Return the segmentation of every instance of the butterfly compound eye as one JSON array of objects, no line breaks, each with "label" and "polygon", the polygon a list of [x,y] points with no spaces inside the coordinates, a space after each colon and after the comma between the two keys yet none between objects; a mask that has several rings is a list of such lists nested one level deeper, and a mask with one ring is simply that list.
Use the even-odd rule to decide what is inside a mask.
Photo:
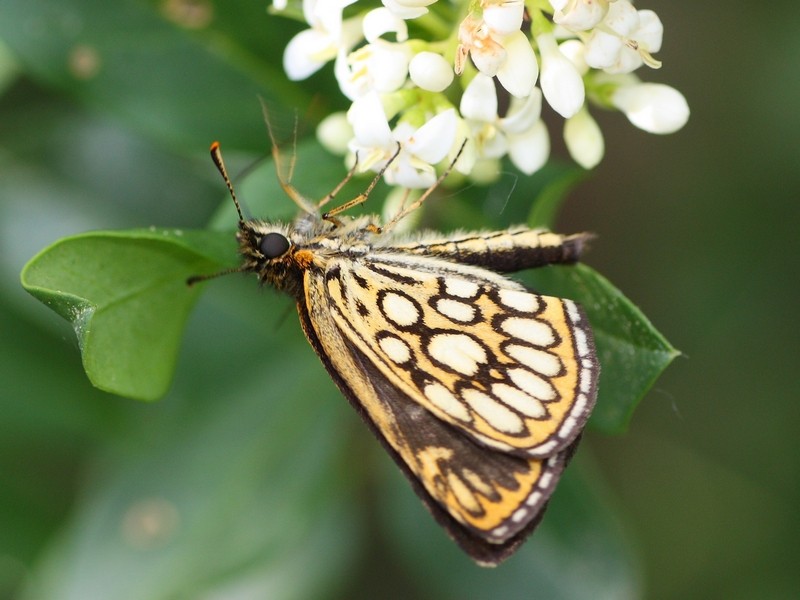
[{"label": "butterfly compound eye", "polygon": [[269,259],[276,258],[284,254],[290,248],[290,242],[286,237],[279,233],[275,232],[271,232],[263,236],[259,245],[259,249],[264,256]]}]

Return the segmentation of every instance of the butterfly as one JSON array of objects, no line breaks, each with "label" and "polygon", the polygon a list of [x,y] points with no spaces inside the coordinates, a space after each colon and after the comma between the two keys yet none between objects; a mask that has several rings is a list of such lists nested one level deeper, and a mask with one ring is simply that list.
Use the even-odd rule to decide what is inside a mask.
[{"label": "butterfly", "polygon": [[[381,176],[380,172],[363,194],[329,212],[320,212],[348,179],[317,204],[307,200],[287,181],[280,184],[302,211],[291,225],[244,218],[216,141],[210,153],[228,188],[239,216],[237,238],[243,263],[231,271],[256,273],[260,281],[294,297],[303,332],[335,383],[395,461],[435,519],[470,557],[483,566],[494,566],[512,554],[538,524],[562,472],[573,453],[595,403],[599,368],[590,326],[584,311],[572,300],[538,295],[502,274],[530,268],[577,262],[588,235],[564,235],[521,226],[495,232],[458,233],[448,236],[432,233],[406,237],[391,233],[395,224],[418,207],[445,176],[383,226],[372,215],[347,218],[336,215],[364,201]],[[192,277],[194,283],[217,275]]]}]

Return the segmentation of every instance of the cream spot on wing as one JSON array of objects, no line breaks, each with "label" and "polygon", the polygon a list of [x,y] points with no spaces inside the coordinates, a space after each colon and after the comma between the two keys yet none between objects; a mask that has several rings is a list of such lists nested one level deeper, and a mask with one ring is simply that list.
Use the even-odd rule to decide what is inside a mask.
[{"label": "cream spot on wing", "polygon": [[486,352],[480,344],[467,335],[442,333],[434,335],[430,340],[427,347],[429,354],[438,362],[464,375],[474,375],[478,370],[478,364],[484,364],[487,360]]},{"label": "cream spot on wing", "polygon": [[564,298],[562,301],[567,310],[568,313],[571,320],[576,323],[580,321],[581,317],[576,304],[570,300]]},{"label": "cream spot on wing", "polygon": [[445,282],[445,289],[447,294],[453,296],[464,298],[471,298],[477,295],[480,287],[476,283],[460,279],[452,279],[448,278]]},{"label": "cream spot on wing", "polygon": [[514,512],[512,516],[512,521],[518,523],[524,520],[528,514],[528,509],[523,507]]},{"label": "cream spot on wing", "polygon": [[469,322],[473,320],[475,316],[475,308],[469,304],[451,299],[443,298],[436,301],[436,310],[453,321],[464,322]]},{"label": "cream spot on wing", "polygon": [[515,317],[510,317],[503,320],[501,326],[504,332],[517,339],[528,342],[537,346],[547,346],[552,345],[555,341],[554,333],[550,326],[538,320]]},{"label": "cream spot on wing", "polygon": [[405,342],[398,338],[393,336],[388,336],[380,339],[378,343],[381,349],[394,363],[401,364],[407,362],[411,357],[411,351],[409,347]]},{"label": "cream spot on wing", "polygon": [[541,403],[538,399],[534,398],[517,388],[506,384],[494,384],[491,391],[503,402],[526,416],[533,418],[540,418],[546,415],[546,411]]},{"label": "cream spot on wing", "polygon": [[483,435],[477,432],[472,432],[472,437],[486,446],[507,452],[514,450],[515,448],[509,444],[502,442],[496,440]]},{"label": "cream spot on wing", "polygon": [[538,297],[530,293],[513,290],[503,289],[498,293],[501,303],[510,308],[524,312],[536,312],[539,308],[539,302]]},{"label": "cream spot on wing", "polygon": [[451,472],[447,477],[448,483],[450,490],[455,496],[459,504],[471,513],[476,514],[482,512],[482,507],[474,495],[461,478]]},{"label": "cream spot on wing", "polygon": [[591,388],[591,378],[588,369],[585,368],[581,370],[580,381],[579,387],[581,392],[588,394]]},{"label": "cream spot on wing", "polygon": [[558,433],[559,437],[563,439],[568,439],[571,435],[577,424],[577,419],[571,416],[564,421]]},{"label": "cream spot on wing", "polygon": [[425,396],[436,406],[451,416],[462,421],[470,421],[470,415],[467,409],[446,387],[439,383],[433,383],[426,386],[424,389]]},{"label": "cream spot on wing", "polygon": [[553,377],[559,374],[561,370],[561,361],[557,356],[548,352],[530,347],[513,344],[509,344],[506,348],[506,353],[520,363],[532,369],[545,376]]},{"label": "cream spot on wing", "polygon": [[589,354],[589,350],[588,341],[587,337],[584,331],[580,329],[575,329],[574,332],[577,349],[580,356],[585,356]]},{"label": "cream spot on wing", "polygon": [[469,485],[483,495],[489,497],[493,494],[494,490],[490,483],[481,478],[477,473],[469,469],[463,469],[462,475]]},{"label": "cream spot on wing", "polygon": [[524,429],[524,423],[520,417],[503,405],[487,395],[475,389],[466,389],[461,393],[465,399],[476,413],[482,417],[490,426],[499,431],[512,434],[521,433]]},{"label": "cream spot on wing", "polygon": [[518,368],[509,370],[508,374],[515,385],[531,396],[544,401],[551,401],[556,398],[556,394],[555,390],[550,383],[528,370]]},{"label": "cream spot on wing", "polygon": [[526,502],[529,506],[533,506],[537,504],[542,498],[542,493],[538,491],[536,491],[530,495],[526,501]]},{"label": "cream spot on wing", "polygon": [[528,453],[535,456],[546,456],[555,449],[558,443],[555,439],[550,441],[536,446],[534,448],[528,449]]},{"label": "cream spot on wing", "polygon": [[503,539],[504,537],[508,532],[509,531],[509,527],[505,525],[493,529],[492,531],[492,535],[497,538]]},{"label": "cream spot on wing", "polygon": [[419,310],[412,301],[404,296],[394,292],[388,292],[383,297],[381,303],[381,307],[386,317],[395,323],[400,326],[409,326],[417,323],[420,319],[421,315]]}]

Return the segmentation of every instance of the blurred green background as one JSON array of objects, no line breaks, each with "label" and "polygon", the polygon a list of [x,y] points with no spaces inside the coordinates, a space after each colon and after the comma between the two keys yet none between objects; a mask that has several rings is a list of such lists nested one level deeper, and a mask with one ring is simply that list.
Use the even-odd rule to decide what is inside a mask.
[{"label": "blurred green background", "polygon": [[[477,569],[440,533],[324,373],[295,323],[290,301],[235,276],[209,284],[190,320],[172,391],[161,402],[146,404],[104,394],[88,385],[71,327],[20,289],[18,272],[35,253],[61,237],[89,230],[155,226],[203,228],[226,195],[205,151],[213,138],[222,140],[231,172],[237,175],[269,150],[258,98],[263,97],[289,136],[296,109],[303,124],[343,103],[333,94],[328,71],[299,86],[286,82],[278,59],[296,24],[266,14],[261,0],[175,2],[0,0],[0,428],[0,597],[49,598],[690,598],[795,598],[800,592],[800,475],[797,437],[800,421],[793,368],[800,363],[796,304],[800,186],[800,39],[796,34],[800,10],[788,0],[763,6],[741,2],[638,2],[658,12],[666,28],[662,70],[644,77],[673,85],[686,95],[693,113],[685,130],[659,138],[635,130],[620,114],[599,114],[608,153],[599,167],[569,196],[558,229],[597,232],[587,261],[626,292],[685,355],[674,363],[639,407],[627,433],[613,437],[589,432],[540,529],[518,555],[493,572]],[[303,173],[302,165],[295,184],[311,195],[322,195],[338,180],[315,167]],[[504,218],[490,198],[482,209],[498,224]],[[280,198],[270,216],[292,214],[289,202]],[[502,201],[514,182],[510,175],[497,186]],[[519,185],[508,204],[526,207]]]}]

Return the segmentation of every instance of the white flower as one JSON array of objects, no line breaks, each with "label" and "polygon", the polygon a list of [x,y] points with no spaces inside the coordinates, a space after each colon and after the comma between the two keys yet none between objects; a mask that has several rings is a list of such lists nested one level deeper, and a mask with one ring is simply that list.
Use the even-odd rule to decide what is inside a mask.
[{"label": "white flower", "polygon": [[459,42],[455,62],[455,73],[462,74],[468,54],[480,72],[491,77],[496,76],[505,89],[515,97],[525,97],[530,94],[538,76],[538,65],[535,54],[528,38],[521,30],[524,5],[520,0],[482,0],[484,5],[483,18],[478,18],[470,14],[462,22],[459,28]]},{"label": "white flower", "polygon": [[[355,138],[350,145],[350,150],[358,156],[360,170],[380,171],[391,160],[384,176],[388,183],[409,188],[428,188],[436,181],[435,165],[446,157],[456,143],[457,118],[454,109],[449,109],[434,116],[418,129],[403,121],[392,131],[377,92],[372,92],[355,100],[348,113],[348,119],[354,130]],[[400,153],[393,159],[398,150],[399,143]]]},{"label": "white flower", "polygon": [[414,84],[422,89],[435,92],[440,92],[447,88],[454,79],[454,74],[453,69],[449,62],[440,55],[432,52],[423,51],[415,55],[412,59],[409,65],[409,75]]},{"label": "white flower", "polygon": [[[542,168],[548,160],[550,152],[549,134],[543,121],[539,118],[530,128],[519,133],[507,132],[509,147],[509,155],[513,164],[525,174],[530,175]],[[529,98],[534,98],[533,93]]]},{"label": "white flower", "polygon": [[683,127],[688,120],[690,112],[684,96],[672,87],[663,84],[649,83],[635,83],[627,85],[622,85],[614,92],[611,98],[612,103],[625,114],[632,124],[641,129],[650,133],[663,134],[673,133]]},{"label": "white flower", "polygon": [[403,19],[414,19],[423,15],[428,12],[427,6],[434,3],[437,0],[382,0],[383,5],[397,16]]},{"label": "white flower", "polygon": [[630,73],[646,62],[650,67],[657,67],[661,64],[652,58],[651,53],[660,51],[663,35],[663,25],[655,13],[647,10],[637,11],[628,0],[617,0],[611,4],[608,12],[600,27],[594,29],[586,42],[586,51],[585,58],[590,67],[604,70],[609,73]]},{"label": "white flower", "polygon": [[479,121],[492,122],[497,118],[497,112],[498,108],[496,92],[491,78],[479,72],[469,84],[462,95],[460,106],[460,111],[463,117]]},{"label": "white flower", "polygon": [[357,0],[304,0],[303,7],[305,18],[312,28],[301,31],[290,40],[284,52],[283,61],[284,69],[291,80],[301,80],[307,78],[336,56],[342,47],[351,48],[358,40],[358,31],[359,25],[356,20],[342,21],[342,10]]},{"label": "white flower", "polygon": [[506,52],[502,44],[493,38],[490,30],[483,20],[469,14],[460,25],[458,34],[459,42],[455,64],[455,72],[460,75],[463,71],[467,55],[469,55],[478,70],[492,78],[506,59]]},{"label": "white flower", "polygon": [[507,35],[520,31],[522,25],[524,10],[524,2],[520,0],[484,0],[480,3],[483,5],[483,20],[491,31],[499,35]]},{"label": "white flower", "polygon": [[572,158],[584,169],[590,169],[596,166],[602,158],[604,153],[604,140],[599,127],[589,113],[588,109],[585,105],[578,113],[565,121],[564,130],[564,139],[568,150]]},{"label": "white flower", "polygon": [[[602,21],[609,9],[609,0],[565,0],[560,2],[551,2],[555,10],[553,17],[554,22],[572,31],[587,31],[595,27]],[[556,8],[555,4],[559,4],[562,8]]]},{"label": "white flower", "polygon": [[583,105],[585,98],[585,89],[581,75],[574,64],[560,52],[553,35],[548,33],[536,37],[542,59],[541,72],[541,87],[545,98],[553,109],[565,118],[569,118],[576,114]]},{"label": "white flower", "polygon": [[[656,68],[661,64],[651,56],[661,48],[664,27],[655,12],[635,9],[631,0],[452,0],[436,4],[435,0],[382,0],[382,4],[352,0],[301,0],[308,28],[295,36],[284,51],[284,67],[291,80],[307,77],[333,58],[333,71],[342,93],[353,102],[346,116],[334,115],[318,126],[318,138],[331,152],[342,153],[345,143],[350,153],[357,152],[361,169],[380,170],[402,145],[399,155],[388,167],[385,180],[409,187],[429,186],[435,179],[435,169],[459,156],[455,169],[473,179],[497,170],[505,155],[526,174],[538,170],[549,157],[550,139],[540,115],[543,98],[565,121],[562,134],[573,160],[588,170],[598,164],[604,153],[604,138],[590,112],[590,104],[623,111],[634,125],[652,133],[669,133],[685,125],[690,112],[682,94],[667,86],[643,83],[631,73],[644,64]],[[273,10],[287,10],[287,0],[273,0]],[[511,96],[507,110],[498,109],[499,98]],[[459,23],[453,15],[465,15]]]},{"label": "white flower", "polygon": [[363,30],[366,40],[371,43],[387,33],[392,32],[396,34],[396,38],[398,42],[405,42],[408,38],[408,29],[405,21],[394,14],[387,8],[383,7],[372,10],[365,15],[363,22]]},{"label": "white flower", "polygon": [[586,63],[585,58],[585,45],[577,39],[569,39],[561,43],[558,46],[562,54],[570,60],[576,68],[581,76],[585,75],[589,72],[590,68]]},{"label": "white flower", "polygon": [[396,91],[406,82],[411,52],[407,44],[393,43],[378,38],[374,43],[365,45],[348,55],[341,53],[337,58],[334,71],[341,90],[352,100],[371,91],[386,93]]},{"label": "white flower", "polygon": [[507,58],[497,71],[496,75],[502,86],[512,95],[520,98],[527,97],[531,92],[536,82],[539,72],[536,56],[528,39],[522,31],[517,31],[505,38],[504,42]]},{"label": "white flower", "polygon": [[549,138],[545,127],[540,119],[541,103],[541,94],[536,87],[526,99],[513,99],[508,114],[503,118],[499,118],[496,92],[491,78],[479,72],[468,86],[461,99],[460,112],[467,120],[476,148],[477,157],[483,159],[496,159],[508,154],[515,166],[527,174],[531,174],[543,166],[549,155]]}]

